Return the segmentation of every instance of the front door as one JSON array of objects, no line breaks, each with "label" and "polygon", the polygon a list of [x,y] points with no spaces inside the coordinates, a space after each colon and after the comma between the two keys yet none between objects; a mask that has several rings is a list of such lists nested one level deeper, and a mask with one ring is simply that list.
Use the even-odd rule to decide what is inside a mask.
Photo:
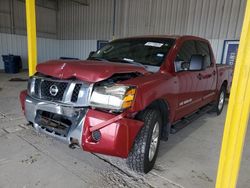
[{"label": "front door", "polygon": [[189,65],[191,58],[193,55],[197,55],[197,51],[196,44],[194,40],[186,40],[188,41],[184,41],[177,55],[174,63],[175,67],[175,75],[176,75],[179,88],[179,91],[177,96],[178,98],[178,102],[175,114],[175,121],[180,119],[185,116],[195,111],[201,106],[202,102],[202,98],[204,93],[203,89],[201,75],[205,72],[201,71],[190,71],[189,69]]}]

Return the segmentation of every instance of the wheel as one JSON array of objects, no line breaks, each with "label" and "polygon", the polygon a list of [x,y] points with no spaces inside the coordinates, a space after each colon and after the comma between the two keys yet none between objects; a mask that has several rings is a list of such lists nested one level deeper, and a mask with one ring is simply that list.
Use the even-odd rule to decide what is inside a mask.
[{"label": "wheel", "polygon": [[127,159],[127,164],[129,168],[133,170],[138,172],[145,173],[149,172],[153,167],[155,163],[157,156],[159,147],[160,139],[162,124],[162,119],[159,112],[157,110],[151,109],[147,109],[140,114],[139,115],[138,119],[144,122],[144,126],[143,127],[138,134],[135,140],[134,145]]},{"label": "wheel", "polygon": [[220,92],[217,100],[215,106],[215,108],[217,115],[220,115],[223,109],[225,101],[226,93],[226,87],[224,86],[222,86],[220,90]]}]

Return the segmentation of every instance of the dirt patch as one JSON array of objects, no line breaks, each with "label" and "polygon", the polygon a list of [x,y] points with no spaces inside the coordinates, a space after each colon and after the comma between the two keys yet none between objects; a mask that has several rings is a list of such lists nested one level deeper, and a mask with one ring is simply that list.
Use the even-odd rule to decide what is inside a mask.
[{"label": "dirt patch", "polygon": [[205,181],[212,182],[214,181],[203,172],[201,173],[195,172],[197,171],[192,170],[192,173],[196,175],[191,177],[195,177],[195,176],[200,179],[204,180]]},{"label": "dirt patch", "polygon": [[32,164],[36,162],[40,156],[40,154],[38,153],[33,155],[32,155],[26,159],[22,160],[21,159],[21,163]]}]

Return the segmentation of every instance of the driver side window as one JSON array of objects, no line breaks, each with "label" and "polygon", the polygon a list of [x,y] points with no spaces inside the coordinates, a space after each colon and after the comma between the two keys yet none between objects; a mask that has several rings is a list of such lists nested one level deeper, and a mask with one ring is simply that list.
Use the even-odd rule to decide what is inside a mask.
[{"label": "driver side window", "polygon": [[182,45],[182,46],[179,51],[177,55],[174,63],[175,67],[175,72],[179,72],[182,71],[187,70],[189,69],[189,65],[192,55],[198,54],[197,53],[195,45],[195,41],[191,40],[188,41],[185,41]]}]

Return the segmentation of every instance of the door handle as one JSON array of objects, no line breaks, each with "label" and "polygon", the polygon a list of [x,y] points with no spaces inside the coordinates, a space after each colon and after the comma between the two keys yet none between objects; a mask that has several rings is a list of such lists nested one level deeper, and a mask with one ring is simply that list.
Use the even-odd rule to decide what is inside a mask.
[{"label": "door handle", "polygon": [[197,76],[197,77],[200,81],[202,79],[202,75],[199,73]]}]

